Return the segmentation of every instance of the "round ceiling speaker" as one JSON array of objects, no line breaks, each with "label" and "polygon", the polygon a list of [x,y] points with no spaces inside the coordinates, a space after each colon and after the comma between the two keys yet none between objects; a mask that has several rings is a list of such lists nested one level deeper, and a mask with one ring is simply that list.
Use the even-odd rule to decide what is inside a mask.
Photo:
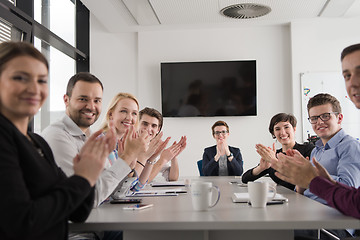
[{"label": "round ceiling speaker", "polygon": [[244,3],[242,4],[237,4],[228,6],[222,9],[220,12],[223,15],[231,18],[242,19],[247,19],[260,17],[265,15],[271,12],[271,8],[267,6],[263,5],[256,4],[250,3]]}]

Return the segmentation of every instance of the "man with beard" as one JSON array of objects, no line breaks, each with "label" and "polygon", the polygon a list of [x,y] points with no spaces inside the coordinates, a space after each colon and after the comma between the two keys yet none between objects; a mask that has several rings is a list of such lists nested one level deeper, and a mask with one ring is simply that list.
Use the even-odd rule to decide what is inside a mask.
[{"label": "man with beard", "polygon": [[[69,80],[64,98],[64,102],[66,106],[66,113],[63,118],[47,127],[42,133],[42,135],[48,143],[53,151],[56,163],[60,166],[63,171],[69,176],[74,173],[73,166],[73,159],[78,153],[90,134],[90,127],[98,118],[102,109],[102,102],[103,86],[99,79],[90,73],[81,72],[76,74]],[[127,147],[116,162],[110,166],[106,166],[99,178],[95,186],[95,196],[94,207],[98,206],[109,197],[121,180],[131,172],[131,168],[129,166],[136,158],[143,146],[143,142],[139,141],[131,146],[127,145]]]}]

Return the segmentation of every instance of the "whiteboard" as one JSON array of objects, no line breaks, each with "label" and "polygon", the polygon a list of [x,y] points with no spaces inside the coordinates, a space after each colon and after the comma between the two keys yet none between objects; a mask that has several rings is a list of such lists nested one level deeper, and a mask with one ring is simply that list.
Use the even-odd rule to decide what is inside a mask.
[{"label": "whiteboard", "polygon": [[360,112],[351,101],[347,94],[343,77],[340,72],[317,72],[315,73],[301,73],[302,106],[303,138],[304,141],[308,139],[308,133],[311,136],[316,135],[313,130],[311,125],[308,120],[307,104],[310,98],[314,96],[319,93],[328,93],[332,95],[338,99],[341,105],[342,111],[344,117],[342,123],[342,127],[345,131],[348,134],[359,140],[360,136]]}]

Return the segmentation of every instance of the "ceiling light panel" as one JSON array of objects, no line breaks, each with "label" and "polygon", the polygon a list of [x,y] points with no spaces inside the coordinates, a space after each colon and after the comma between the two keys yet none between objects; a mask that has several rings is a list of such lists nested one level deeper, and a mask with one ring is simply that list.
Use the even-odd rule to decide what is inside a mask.
[{"label": "ceiling light panel", "polygon": [[320,13],[319,16],[324,17],[339,17],[344,16],[344,14],[348,11],[350,7],[354,4],[355,0],[328,0],[324,7]]},{"label": "ceiling light panel", "polygon": [[160,23],[157,17],[155,12],[154,12],[152,7],[148,0],[122,0],[123,2],[138,24],[143,26],[150,25],[159,25]]}]

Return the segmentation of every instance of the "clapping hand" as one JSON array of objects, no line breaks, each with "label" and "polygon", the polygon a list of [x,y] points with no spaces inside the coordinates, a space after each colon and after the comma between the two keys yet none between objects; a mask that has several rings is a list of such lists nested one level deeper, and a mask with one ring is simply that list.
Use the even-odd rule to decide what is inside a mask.
[{"label": "clapping hand", "polygon": [[97,137],[102,133],[101,129],[92,135],[86,142],[80,151],[80,153],[73,159],[74,167],[74,174],[83,177],[88,180],[89,184],[92,186],[94,186],[96,182],[104,167],[106,159],[109,154],[114,148],[116,141],[116,139],[114,131],[110,131],[103,137]]},{"label": "clapping hand", "polygon": [[140,133],[140,134],[136,132],[133,126],[131,126],[125,134],[122,141],[123,148],[123,152],[119,155],[122,159],[128,163],[132,169],[135,164],[136,160],[139,155],[145,154],[149,147],[149,144],[150,138],[147,132],[145,131]]},{"label": "clapping hand", "polygon": [[[304,189],[308,188],[310,183],[312,179],[319,175],[319,171],[311,163],[308,158],[304,158],[297,150],[289,149],[286,153],[286,155],[282,153],[277,154],[279,160],[272,160],[271,167],[278,171],[275,174],[276,176],[285,181],[297,185],[297,188],[304,188]],[[316,162],[315,158],[312,160]]]},{"label": "clapping hand", "polygon": [[219,157],[226,154],[226,149],[228,149],[228,145],[227,145],[226,141],[222,140],[218,140],[217,143],[217,148],[216,146],[217,151],[216,155],[220,156]]},{"label": "clapping hand", "polygon": [[149,159],[150,161],[156,159],[156,158],[164,149],[167,145],[171,137],[167,137],[165,141],[162,141],[161,139],[163,135],[163,132],[161,132],[153,139],[152,139],[149,145],[149,147],[144,156],[145,159]]},{"label": "clapping hand", "polygon": [[265,145],[260,144],[256,144],[256,149],[257,153],[261,156],[261,159],[270,163],[272,162],[270,161],[276,159],[276,154],[275,143],[273,143],[273,147],[272,148],[264,146]]}]

